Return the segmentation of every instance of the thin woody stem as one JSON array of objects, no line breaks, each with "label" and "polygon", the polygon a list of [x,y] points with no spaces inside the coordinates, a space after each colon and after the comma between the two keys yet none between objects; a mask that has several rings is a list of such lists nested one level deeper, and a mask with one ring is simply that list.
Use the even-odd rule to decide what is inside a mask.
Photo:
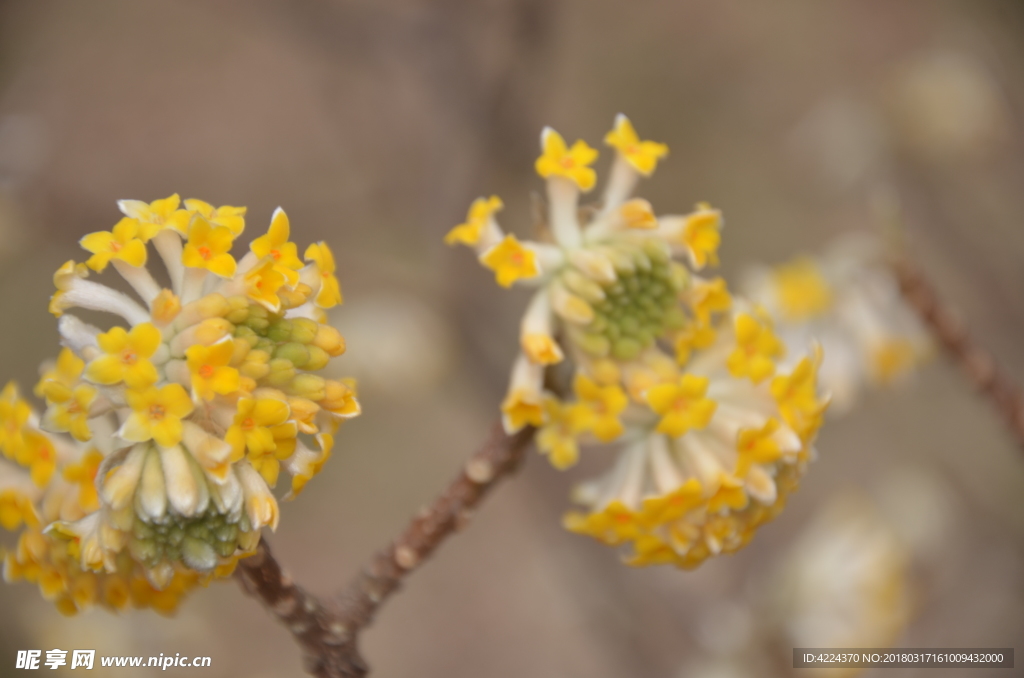
[{"label": "thin woody stem", "polygon": [[895,261],[893,265],[902,293],[910,305],[914,308],[943,348],[962,368],[977,390],[988,399],[1015,437],[1019,445],[1024,449],[1024,397],[1019,387],[1001,372],[991,354],[975,344],[962,322],[940,299],[934,286],[914,264],[904,259]]},{"label": "thin woody stem", "polygon": [[304,651],[305,668],[311,674],[325,678],[351,678],[365,676],[369,670],[358,650],[359,633],[371,623],[380,605],[399,588],[404,578],[430,556],[443,541],[466,524],[475,508],[495,485],[517,468],[534,436],[534,429],[529,428],[511,436],[505,434],[500,424],[495,424],[488,439],[468,460],[459,474],[431,504],[423,508],[392,543],[378,552],[340,595],[333,599],[324,600],[296,585],[276,561],[265,543],[261,543],[254,555],[239,562],[236,577],[247,592],[262,601],[270,613],[288,628]]}]

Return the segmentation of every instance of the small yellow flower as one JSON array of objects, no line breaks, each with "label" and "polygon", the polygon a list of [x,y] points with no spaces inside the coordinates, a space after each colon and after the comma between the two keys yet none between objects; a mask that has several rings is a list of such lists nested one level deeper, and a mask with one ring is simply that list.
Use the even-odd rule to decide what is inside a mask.
[{"label": "small yellow flower", "polygon": [[736,377],[749,377],[753,383],[757,384],[773,374],[775,370],[774,358],[780,357],[784,352],[784,345],[775,335],[767,318],[762,322],[747,313],[739,313],[735,319],[735,329],[737,345],[728,358],[727,365],[731,374]]},{"label": "small yellow flower", "polygon": [[247,296],[252,300],[273,312],[279,311],[281,307],[281,301],[279,293],[287,280],[272,260],[268,258],[247,272],[244,278]]},{"label": "small yellow flower", "polygon": [[210,401],[217,395],[227,395],[238,391],[240,382],[238,369],[228,366],[234,354],[234,343],[228,339],[209,346],[193,345],[186,350],[186,358],[191,377],[193,391],[201,400]]},{"label": "small yellow flower", "polygon": [[334,257],[328,245],[323,241],[310,245],[304,253],[305,260],[314,262],[321,280],[320,287],[314,302],[318,307],[326,309],[344,303],[339,283],[335,275],[336,267]]},{"label": "small yellow flower", "polygon": [[54,366],[42,375],[34,390],[35,394],[48,400],[58,402],[63,402],[70,398],[72,390],[78,384],[85,365],[84,361],[68,348],[63,348],[59,354]]},{"label": "small yellow flower", "polygon": [[609,545],[618,545],[628,540],[635,539],[643,533],[639,514],[617,499],[608,504],[603,510],[587,514],[573,512],[566,515],[563,521],[564,527],[572,532],[589,535]]},{"label": "small yellow flower", "polygon": [[695,478],[690,478],[673,491],[666,494],[649,497],[644,500],[641,513],[643,521],[651,526],[664,524],[685,516],[688,512],[702,505],[704,501],[704,494],[702,484]]},{"label": "small yellow flower", "polygon": [[154,227],[148,226],[144,229],[140,227],[140,222],[136,219],[124,217],[109,231],[94,232],[83,237],[80,241],[80,245],[93,254],[85,264],[94,271],[101,272],[105,269],[111,260],[120,260],[134,267],[143,267],[147,260],[147,251],[144,243],[155,233]]},{"label": "small yellow flower", "polygon": [[912,341],[901,337],[888,337],[871,346],[869,353],[869,369],[871,377],[878,383],[882,385],[889,385],[908,372],[913,368],[919,357],[919,350]]},{"label": "small yellow flower", "polygon": [[722,224],[721,213],[706,203],[699,203],[696,211],[687,216],[681,235],[683,244],[687,249],[694,267],[699,270],[709,263],[713,266],[718,266],[718,259],[717,250],[721,241],[720,231]]},{"label": "small yellow flower", "polygon": [[819,399],[817,395],[817,372],[821,357],[819,349],[813,359],[809,357],[803,358],[789,375],[778,375],[773,378],[770,385],[771,392],[778,405],[784,420],[800,437],[804,443],[809,442],[822,423],[825,411],[828,405],[827,399]]},{"label": "small yellow flower", "polygon": [[498,284],[504,287],[510,287],[516,280],[536,277],[540,274],[540,270],[536,255],[534,251],[522,245],[511,233],[505,237],[500,243],[491,248],[480,257],[480,261],[486,266],[495,272]]},{"label": "small yellow flower", "polygon": [[289,457],[295,449],[295,438],[298,432],[295,422],[289,422],[290,410],[286,402],[272,398],[241,398],[233,424],[226,433],[225,439],[232,447],[232,461],[242,460],[243,455],[271,486],[275,485],[279,471],[279,460]]},{"label": "small yellow flower", "polygon": [[356,383],[354,379],[337,380],[329,379],[324,382],[324,397],[317,402],[326,411],[341,419],[353,418],[361,413],[361,406],[357,397]]},{"label": "small yellow flower", "polygon": [[610,442],[620,436],[623,432],[624,428],[619,416],[628,405],[628,398],[622,389],[617,385],[600,385],[585,375],[577,374],[574,381],[574,391],[585,407],[593,416],[591,423],[591,428],[595,436],[603,442]]},{"label": "small yellow flower", "polygon": [[0,526],[9,531],[14,531],[23,523],[31,527],[37,527],[40,521],[31,498],[21,491],[13,489],[0,490]]},{"label": "small yellow flower", "polygon": [[557,341],[550,334],[530,333],[521,336],[521,347],[523,351],[531,361],[537,364],[550,365],[559,363],[564,359],[564,355]]},{"label": "small yellow flower", "polygon": [[304,266],[297,256],[297,246],[288,240],[290,236],[290,223],[285,211],[279,208],[274,213],[267,233],[253,240],[249,248],[258,258],[270,257],[291,285],[298,283],[298,270]]},{"label": "small yellow flower", "polygon": [[632,124],[625,115],[619,114],[616,119],[614,129],[605,136],[605,143],[617,149],[632,167],[645,176],[650,176],[655,170],[658,160],[668,155],[668,148],[665,144],[649,141],[641,141]]},{"label": "small yellow flower", "polygon": [[148,203],[136,200],[122,200],[117,203],[124,214],[139,221],[140,226],[147,235],[146,241],[161,229],[170,228],[183,235],[187,233],[191,215],[188,211],[179,209],[180,201],[178,194],[174,195]]},{"label": "small yellow flower", "polygon": [[86,452],[78,462],[66,466],[63,471],[63,476],[65,480],[79,485],[78,502],[87,513],[99,509],[99,499],[95,484],[95,480],[100,464],[105,457],[97,450],[93,448]]},{"label": "small yellow flower", "polygon": [[651,230],[658,228],[658,221],[653,211],[653,208],[649,201],[637,198],[626,201],[620,208],[620,213],[624,221],[627,228],[637,230]]},{"label": "small yellow flower", "polygon": [[182,440],[183,427],[181,419],[191,413],[194,408],[193,402],[181,384],[171,383],[158,389],[151,386],[142,390],[128,390],[125,395],[132,412],[118,434],[125,440],[132,442],[144,442],[152,439],[162,447],[172,447]]},{"label": "small yellow flower", "polygon": [[592,148],[582,140],[577,140],[570,149],[560,134],[551,128],[545,128],[542,137],[542,155],[536,160],[535,167],[538,174],[544,178],[556,176],[568,179],[574,183],[583,191],[590,191],[596,183],[596,172],[588,166],[598,158],[598,151]]},{"label": "small yellow flower", "polygon": [[24,428],[31,415],[31,407],[20,397],[17,386],[14,382],[9,382],[0,393],[0,451],[9,458],[17,458],[22,452],[25,445]]},{"label": "small yellow flower", "polygon": [[215,208],[210,204],[204,201],[196,199],[186,199],[184,203],[187,211],[200,214],[214,225],[228,228],[236,238],[244,232],[244,217],[247,211],[247,207],[223,206]]},{"label": "small yellow flower", "polygon": [[462,243],[469,246],[476,246],[480,241],[491,217],[503,208],[503,203],[497,195],[489,198],[478,197],[470,207],[465,222],[454,227],[445,237],[445,243],[451,245],[458,243]]},{"label": "small yellow flower", "polygon": [[537,432],[537,446],[540,452],[547,455],[551,463],[556,469],[563,470],[575,465],[579,456],[578,437],[593,426],[594,414],[582,403],[563,403],[553,397],[547,396],[544,401],[545,423]]},{"label": "small yellow flower", "polygon": [[110,385],[123,381],[129,388],[137,389],[152,385],[158,381],[159,377],[157,370],[150,360],[162,342],[161,332],[152,323],[143,323],[134,327],[130,332],[119,326],[97,336],[97,344],[106,353],[90,362],[85,372],[85,378],[97,384]]},{"label": "small yellow flower", "polygon": [[537,394],[531,391],[516,389],[509,393],[501,405],[501,409],[506,420],[506,430],[516,431],[527,425],[542,426],[544,417],[543,401]]},{"label": "small yellow flower", "polygon": [[39,487],[45,487],[56,469],[57,461],[56,451],[49,438],[35,430],[29,429],[24,432],[25,445],[16,460],[20,464],[28,468],[32,481]]},{"label": "small yellow flower", "polygon": [[188,240],[185,244],[182,254],[182,262],[186,267],[205,269],[222,278],[232,278],[236,270],[236,262],[229,253],[232,246],[233,234],[229,228],[222,226],[213,226],[203,215],[196,215],[188,229]]},{"label": "small yellow flower", "polygon": [[44,417],[51,430],[70,433],[76,440],[83,442],[91,440],[92,434],[88,424],[90,409],[97,396],[98,392],[96,388],[88,384],[83,383],[76,386],[64,399],[50,398],[50,404]]},{"label": "small yellow flower", "polygon": [[771,272],[781,312],[787,320],[800,321],[816,316],[829,310],[833,302],[833,292],[817,263],[809,257],[801,257],[789,263],[781,265]]},{"label": "small yellow flower", "polygon": [[771,418],[760,428],[749,428],[741,429],[737,438],[737,447],[738,455],[736,466],[735,475],[740,478],[744,478],[753,464],[773,463],[781,458],[782,452],[779,444],[772,436],[778,430],[780,425],[778,420]]},{"label": "small yellow flower", "polygon": [[694,429],[701,429],[707,426],[718,405],[714,401],[704,397],[709,383],[708,378],[684,374],[677,383],[661,384],[651,387],[646,394],[647,401],[653,410],[662,417],[657,427],[657,431],[673,437],[679,437]]}]

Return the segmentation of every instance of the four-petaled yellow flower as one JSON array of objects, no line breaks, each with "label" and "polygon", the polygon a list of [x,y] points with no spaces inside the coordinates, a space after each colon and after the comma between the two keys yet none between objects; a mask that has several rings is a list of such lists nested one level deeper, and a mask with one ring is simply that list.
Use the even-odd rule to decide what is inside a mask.
[{"label": "four-petaled yellow flower", "polygon": [[760,321],[747,313],[739,313],[735,319],[735,329],[737,345],[728,358],[727,365],[731,374],[736,377],[749,377],[753,383],[757,384],[773,374],[775,369],[774,358],[780,357],[784,352],[784,345],[774,334],[769,320]]},{"label": "four-petaled yellow flower", "polygon": [[541,274],[536,254],[533,250],[522,245],[514,235],[509,234],[499,243],[491,248],[480,257],[480,261],[486,266],[495,272],[498,284],[504,287],[509,287],[519,279],[532,278]]},{"label": "four-petaled yellow flower", "polygon": [[119,260],[135,267],[144,266],[147,260],[147,253],[145,242],[155,234],[155,227],[148,224],[144,229],[136,218],[124,217],[109,231],[94,232],[83,237],[79,244],[93,255],[87,260],[86,265],[95,271],[102,272],[112,260]]},{"label": "four-petaled yellow flower", "polygon": [[281,305],[281,299],[278,293],[286,282],[285,277],[271,259],[266,259],[246,273],[244,279],[248,297],[273,312],[279,312]]},{"label": "four-petaled yellow flower", "polygon": [[539,395],[526,391],[513,391],[508,394],[502,404],[501,409],[506,422],[506,430],[518,430],[527,425],[538,426],[542,425],[544,419],[543,400]]},{"label": "four-petaled yellow flower", "polygon": [[51,401],[63,402],[70,398],[72,390],[79,382],[86,363],[69,349],[65,347],[61,350],[54,365],[42,375],[34,390],[36,395]]},{"label": "four-petaled yellow flower", "polygon": [[575,465],[578,460],[579,452],[578,437],[592,427],[595,415],[582,403],[563,403],[553,397],[547,396],[544,401],[545,423],[537,432],[537,446],[540,452],[548,455],[549,460],[556,469],[563,470]]},{"label": "four-petaled yellow flower", "polygon": [[231,278],[236,270],[236,262],[229,253],[232,246],[233,234],[229,228],[222,226],[213,226],[203,215],[197,214],[188,229],[188,240],[183,247],[182,262],[186,267],[205,269],[222,278]]},{"label": "four-petaled yellow flower", "polygon": [[227,395],[238,391],[240,384],[240,377],[237,369],[229,366],[234,353],[234,343],[229,338],[209,346],[195,345],[188,348],[185,353],[190,374],[193,393],[204,401],[212,400],[216,395]]},{"label": "four-petaled yellow flower", "polygon": [[738,456],[736,464],[735,475],[739,478],[744,478],[753,464],[773,463],[781,457],[782,452],[778,443],[772,436],[779,428],[779,421],[773,418],[769,418],[763,427],[741,429],[737,438],[737,448]]},{"label": "four-petaled yellow flower", "polygon": [[721,213],[706,203],[699,203],[696,211],[687,216],[681,235],[683,244],[687,249],[694,267],[699,270],[709,263],[713,266],[717,266],[719,262],[717,252],[721,239],[720,231],[722,224]]},{"label": "four-petaled yellow flower", "polygon": [[155,200],[150,203],[137,200],[120,200],[118,204],[123,213],[129,217],[137,219],[148,235],[147,240],[161,230],[165,228],[170,228],[185,236],[192,216],[188,211],[179,209],[180,199],[179,194],[173,194],[167,198]]},{"label": "four-petaled yellow flower", "polygon": [[640,140],[632,124],[625,115],[620,114],[616,117],[614,129],[607,134],[604,140],[606,144],[617,149],[632,167],[645,176],[650,176],[656,168],[658,160],[668,154],[668,146],[662,143]]},{"label": "four-petaled yellow flower", "polygon": [[290,222],[284,210],[278,208],[274,213],[267,233],[253,240],[250,246],[251,251],[259,258],[270,257],[280,272],[287,279],[289,284],[293,285],[298,282],[299,277],[297,272],[303,267],[303,262],[297,257],[297,247],[295,243],[289,242],[290,232]]},{"label": "four-petaled yellow flower", "polygon": [[614,384],[602,386],[584,374],[577,374],[574,381],[574,391],[582,403],[593,416],[590,427],[594,435],[603,442],[609,442],[619,437],[623,432],[624,428],[619,416],[628,405],[628,398],[623,390],[619,386]]},{"label": "four-petaled yellow flower", "polygon": [[833,303],[833,290],[817,263],[812,259],[805,256],[777,267],[772,273],[781,312],[787,320],[799,322],[819,315],[829,310]]},{"label": "four-petaled yellow flower", "polygon": [[820,347],[812,358],[807,356],[801,360],[789,375],[778,375],[773,378],[770,385],[771,392],[778,405],[784,420],[800,437],[806,443],[820,427],[828,402],[827,398],[819,399],[817,395],[817,372],[821,359]]},{"label": "four-petaled yellow flower", "polygon": [[89,381],[104,385],[110,385],[123,381],[129,388],[138,389],[154,384],[160,379],[156,368],[149,360],[158,349],[162,341],[161,331],[150,323],[140,323],[129,332],[119,326],[114,327],[108,332],[97,335],[97,343],[105,354],[93,360],[86,369],[85,376]]},{"label": "four-petaled yellow flower", "polygon": [[324,241],[309,245],[304,254],[305,260],[314,262],[320,279],[320,287],[314,302],[319,308],[327,309],[343,303],[343,298],[339,283],[335,275],[336,267],[333,253]]},{"label": "four-petaled yellow flower", "polygon": [[50,405],[46,410],[45,421],[50,430],[68,432],[77,440],[83,442],[91,440],[92,434],[88,423],[91,407],[98,393],[96,388],[88,384],[83,383],[76,386],[70,391],[60,393],[55,397],[50,398]]},{"label": "four-petaled yellow flower", "polygon": [[86,452],[78,462],[66,466],[63,471],[63,476],[65,480],[79,485],[79,491],[78,502],[85,511],[93,511],[99,508],[99,499],[95,485],[95,481],[99,466],[105,457],[94,448]]},{"label": "four-petaled yellow flower", "polygon": [[236,238],[244,231],[244,217],[247,211],[247,207],[225,206],[215,207],[209,203],[196,199],[186,199],[184,203],[187,210],[201,215],[214,225],[227,227]]},{"label": "four-petaled yellow flower", "polygon": [[486,198],[482,197],[475,199],[470,208],[465,222],[454,227],[445,237],[445,243],[450,245],[460,243],[475,247],[480,241],[491,217],[505,205],[497,195]]},{"label": "four-petaled yellow flower", "polygon": [[709,383],[708,378],[684,374],[677,383],[661,384],[651,387],[646,394],[646,399],[653,410],[662,417],[656,430],[672,437],[681,437],[691,430],[698,430],[707,426],[718,405],[714,401],[704,397]]},{"label": "four-petaled yellow flower", "polygon": [[128,390],[125,395],[128,405],[133,409],[118,434],[122,439],[132,442],[144,442],[152,439],[161,447],[171,447],[182,441],[183,425],[181,419],[193,411],[194,403],[181,385],[176,383],[170,383],[158,389],[151,386],[142,390]]},{"label": "four-petaled yellow flower", "polygon": [[225,439],[232,447],[232,460],[237,461],[245,457],[272,487],[276,483],[280,467],[280,460],[288,457],[295,451],[295,438],[298,432],[296,423],[288,420],[290,409],[286,402],[273,398],[241,398],[233,424],[226,433]]},{"label": "four-petaled yellow flower", "polygon": [[536,160],[535,167],[538,174],[545,179],[554,176],[563,177],[571,181],[583,191],[590,191],[596,183],[596,172],[588,166],[598,158],[598,151],[592,148],[582,140],[577,140],[570,149],[561,135],[551,128],[545,128],[542,134],[542,155]]},{"label": "four-petaled yellow flower", "polygon": [[31,407],[20,397],[17,386],[14,382],[9,382],[0,393],[0,451],[9,458],[16,458],[21,452],[25,445],[23,428],[31,415]]}]

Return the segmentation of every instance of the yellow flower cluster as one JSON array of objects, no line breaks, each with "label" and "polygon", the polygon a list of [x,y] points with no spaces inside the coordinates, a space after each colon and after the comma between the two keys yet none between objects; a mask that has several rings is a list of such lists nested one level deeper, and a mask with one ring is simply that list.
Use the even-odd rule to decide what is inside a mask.
[{"label": "yellow flower cluster", "polygon": [[833,243],[819,256],[802,255],[774,267],[751,269],[745,276],[744,292],[780,319],[777,327],[781,337],[791,346],[808,346],[813,341],[821,345],[825,354],[822,370],[822,381],[831,394],[833,411],[848,411],[867,386],[885,387],[907,378],[932,356],[933,348],[930,337],[914,312],[903,299],[880,242],[865,232],[845,235]]},{"label": "yellow flower cluster", "polygon": [[[569,146],[555,130],[544,129],[536,171],[547,183],[546,233],[536,241],[522,241],[502,230],[495,216],[504,204],[498,197],[480,198],[445,240],[470,246],[503,287],[517,283],[536,288],[521,323],[521,347],[502,408],[505,430],[512,432],[528,425],[538,427],[537,445],[557,469],[569,468],[578,460],[581,444],[616,443],[623,449],[617,464],[604,476],[579,486],[575,499],[587,509],[566,515],[565,526],[611,545],[628,545],[631,565],[671,563],[692,568],[712,554],[732,551],[747,543],[758,526],[778,512],[804,472],[828,399],[817,393],[819,350],[792,356],[775,332],[773,320],[762,308],[731,295],[722,279],[702,277],[702,268],[717,264],[722,225],[721,212],[703,203],[687,216],[657,216],[648,200],[630,197],[640,178],[650,176],[669,151],[664,144],[641,140],[629,120],[621,114],[604,140],[615,152],[609,179],[597,204],[580,207],[580,195],[595,188],[597,151],[580,140]],[[556,394],[544,388],[544,369],[565,362],[572,366],[572,393]]]},{"label": "yellow flower cluster", "polygon": [[[34,393],[47,403],[41,418],[10,383],[0,396],[0,526],[12,531],[24,527],[15,549],[4,554],[4,578],[33,582],[67,614],[97,604],[116,610],[131,604],[170,613],[187,590],[231,572],[237,560],[255,549],[262,527],[277,528],[279,509],[273,491],[282,469],[291,476],[287,499],[296,496],[329,458],[338,425],[361,412],[353,383],[316,374],[346,348],[341,334],[327,323],[325,310],[342,302],[332,252],[324,242],[311,245],[300,260],[284,210],[275,211],[267,233],[256,238],[238,261],[231,253],[234,241],[244,230],[246,209],[173,197],[152,202],[120,201],[123,217],[111,230],[86,235],[80,243],[91,255],[83,265],[69,261],[57,271],[50,309],[57,317],[62,351],[44,371]],[[104,312],[124,321],[104,331],[67,312],[74,307]],[[112,265],[134,291],[134,297],[88,279]],[[163,262],[170,285],[162,286],[146,267],[150,244]]]}]

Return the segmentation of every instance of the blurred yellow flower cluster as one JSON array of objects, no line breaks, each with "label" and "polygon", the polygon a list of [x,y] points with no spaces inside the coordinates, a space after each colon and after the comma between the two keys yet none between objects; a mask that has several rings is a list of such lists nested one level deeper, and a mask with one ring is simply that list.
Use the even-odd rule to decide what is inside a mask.
[{"label": "blurred yellow flower cluster", "polygon": [[[57,316],[62,351],[44,370],[35,392],[47,405],[40,417],[10,383],[0,397],[0,525],[9,531],[23,528],[15,549],[4,554],[4,579],[32,581],[67,614],[98,604],[115,610],[131,605],[171,612],[188,589],[230,573],[238,559],[255,549],[262,527],[277,528],[279,510],[273,489],[283,469],[290,475],[289,498],[297,495],[329,458],[339,424],[361,413],[353,381],[328,379],[315,374],[346,349],[342,335],[326,322],[325,310],[342,302],[332,253],[326,243],[311,244],[300,260],[284,210],[274,212],[267,232],[254,240],[240,260],[231,255],[234,240],[244,231],[246,209],[172,197],[148,203],[126,199],[118,204],[124,216],[111,230],[85,235],[80,245],[92,255],[82,264],[69,261],[57,271],[50,311]],[[124,322],[103,330],[68,313],[73,307],[107,313]],[[130,295],[87,279],[112,266],[135,292]],[[150,244],[164,264],[170,286],[160,284],[147,267]]]},{"label": "blurred yellow flower cluster", "polygon": [[[666,145],[641,139],[628,119],[620,114],[604,141],[615,151],[610,176],[599,202],[581,207],[579,197],[595,188],[597,151],[580,139],[570,146],[555,130],[544,129],[535,170],[547,182],[547,213],[537,241],[522,241],[501,229],[495,215],[504,205],[497,196],[475,200],[465,221],[450,232],[445,241],[470,246],[503,287],[518,284],[536,289],[521,322],[521,347],[502,408],[506,430],[512,432],[529,425],[538,427],[537,445],[560,470],[576,464],[582,444],[613,443],[622,447],[619,459],[608,474],[579,486],[575,499],[585,507],[566,516],[566,526],[610,545],[629,545],[628,562],[635,565],[670,563],[693,568],[709,556],[744,546],[758,526],[779,512],[804,471],[828,401],[817,389],[818,349],[794,355],[775,333],[773,320],[763,308],[732,296],[722,279],[702,276],[704,267],[717,265],[723,215],[703,202],[687,215],[657,216],[648,200],[630,197],[641,177],[649,177],[669,151]],[[544,369],[554,365],[568,365],[572,392],[558,395],[544,387]]]}]

